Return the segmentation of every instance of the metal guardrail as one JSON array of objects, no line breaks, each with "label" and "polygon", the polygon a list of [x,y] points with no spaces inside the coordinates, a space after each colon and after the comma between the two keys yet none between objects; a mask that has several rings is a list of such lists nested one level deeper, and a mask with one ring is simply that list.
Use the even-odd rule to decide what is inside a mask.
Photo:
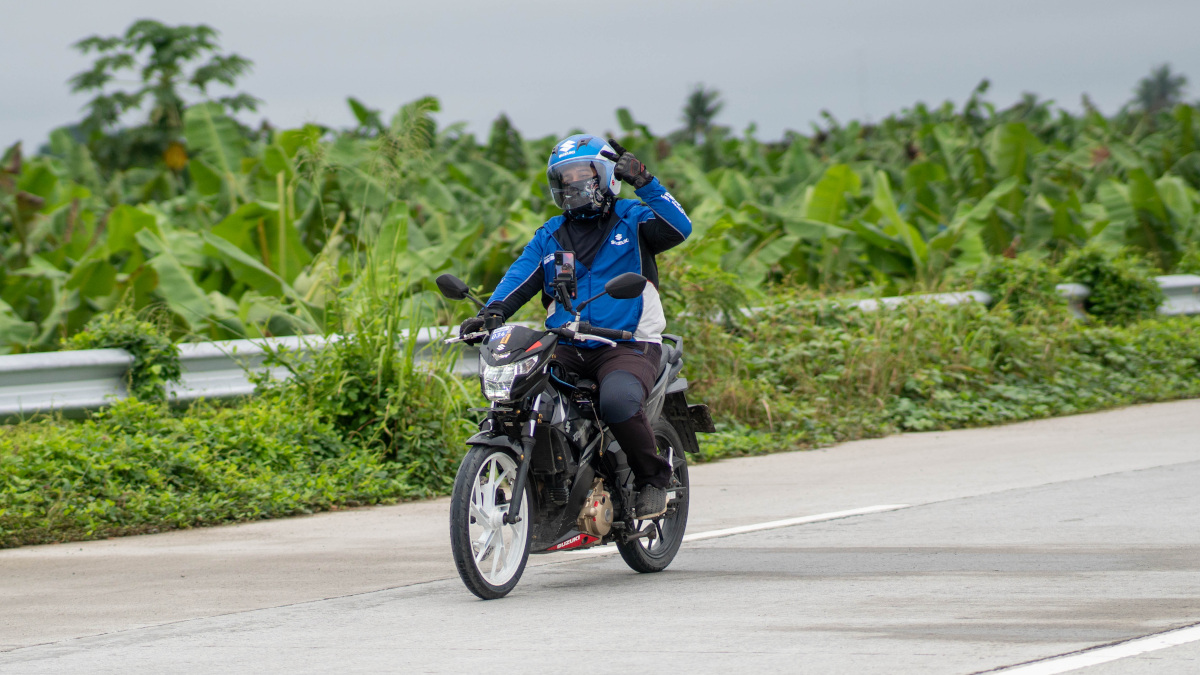
[{"label": "metal guardrail", "polygon": [[866,311],[875,311],[882,308],[892,308],[908,302],[936,302],[940,304],[954,305],[975,302],[989,305],[992,301],[991,295],[982,291],[969,291],[965,292],[930,294],[918,294],[906,296],[898,296],[854,301],[852,305]]},{"label": "metal guardrail", "polygon": [[[69,416],[103,407],[113,399],[127,396],[125,381],[134,357],[121,349],[100,349],[0,356],[0,419],[10,420],[56,410]],[[180,344],[181,381],[167,385],[169,399],[185,403],[203,398],[222,399],[253,395],[255,387],[247,373],[270,370],[272,377],[285,378],[289,371],[279,366],[269,368],[264,364],[270,352],[283,349],[300,356],[321,348],[338,337],[302,336]],[[1170,275],[1157,278],[1166,298],[1159,311],[1165,315],[1200,314],[1200,275]],[[916,301],[928,301],[954,305],[969,302],[992,303],[991,296],[979,290],[959,293],[929,294],[861,300],[852,304],[868,312]],[[1073,312],[1081,316],[1089,288],[1079,284],[1060,284],[1058,289],[1068,300]],[[478,373],[477,350],[464,346],[453,371],[460,375],[470,375]],[[421,328],[417,336],[418,356],[452,330],[445,327]],[[398,339],[407,340],[407,330]]]},{"label": "metal guardrail", "polygon": [[1190,314],[1200,314],[1200,276],[1194,275],[1167,275],[1156,278],[1165,295],[1165,300],[1158,311],[1163,314],[1169,315]]},{"label": "metal guardrail", "polygon": [[[127,395],[126,384],[128,371],[134,360],[132,355],[120,349],[99,349],[0,356],[0,419],[10,421],[52,411],[59,412],[69,417],[100,408]],[[269,371],[272,378],[283,379],[290,375],[286,367],[265,365],[270,353],[283,350],[302,359],[308,353],[322,348],[338,336],[292,336],[273,338],[233,340],[179,344],[181,376],[179,381],[167,384],[168,400],[183,403],[204,399],[226,399],[253,395],[256,389],[249,374]],[[423,328],[417,336],[418,359],[422,359],[424,349],[447,334],[447,329]],[[455,372],[462,376],[477,373],[477,358],[465,354],[456,361]],[[407,340],[406,330],[399,340]]]},{"label": "metal guardrail", "polygon": [[112,397],[126,397],[125,376],[134,359],[132,355],[120,349],[85,350],[0,356],[0,414],[8,416],[51,409],[69,411],[101,408]]},{"label": "metal guardrail", "polygon": [[206,398],[221,399],[254,394],[255,385],[248,378],[248,373],[269,370],[273,378],[285,378],[289,375],[286,368],[278,366],[268,368],[264,363],[271,352],[282,350],[300,354],[324,347],[330,338],[318,336],[294,336],[275,338],[234,340],[202,343],[185,343],[179,345],[181,377],[179,382],[167,384],[168,399],[185,402]]}]

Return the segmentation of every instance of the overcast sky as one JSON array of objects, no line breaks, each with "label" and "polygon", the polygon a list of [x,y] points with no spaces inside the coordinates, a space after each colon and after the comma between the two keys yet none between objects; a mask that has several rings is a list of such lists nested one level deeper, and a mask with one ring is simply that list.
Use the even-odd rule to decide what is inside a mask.
[{"label": "overcast sky", "polygon": [[727,103],[718,121],[739,129],[756,122],[762,138],[778,137],[785,129],[807,130],[823,108],[841,119],[878,119],[918,102],[962,101],[982,77],[992,80],[991,101],[1007,106],[1028,90],[1076,110],[1085,91],[1107,113],[1129,100],[1137,80],[1165,61],[1197,82],[1186,93],[1194,100],[1200,92],[1200,0],[1011,0],[847,0],[843,2],[792,0],[660,0],[589,2],[446,0],[419,3],[400,0],[194,0],[185,3],[162,0],[0,0],[0,148],[20,139],[36,148],[52,128],[78,120],[85,97],[69,94],[67,80],[89,64],[69,46],[89,34],[118,34],[139,17],[171,23],[206,23],[219,30],[222,47],[254,60],[254,69],[240,88],[266,101],[259,113],[280,128],[314,121],[339,127],[353,122],[344,98],[354,96],[390,115],[400,104],[431,93],[442,101],[441,124],[463,121],[481,135],[502,110],[526,136],[563,132],[574,127],[600,132],[617,127],[612,111],[624,105],[657,134],[678,128],[682,101],[697,82],[719,89]]}]

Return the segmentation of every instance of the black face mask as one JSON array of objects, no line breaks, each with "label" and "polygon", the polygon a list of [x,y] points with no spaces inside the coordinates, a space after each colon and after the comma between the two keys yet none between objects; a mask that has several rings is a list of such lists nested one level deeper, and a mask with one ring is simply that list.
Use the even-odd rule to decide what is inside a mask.
[{"label": "black face mask", "polygon": [[565,212],[581,212],[599,207],[602,201],[602,196],[599,190],[599,179],[594,176],[592,178],[575,182],[566,186],[562,190],[562,207]]},{"label": "black face mask", "polygon": [[564,209],[564,215],[567,220],[574,222],[593,222],[598,224],[604,221],[611,212],[614,200],[611,196],[599,196],[599,203],[591,202],[585,204],[577,208],[568,209]]}]

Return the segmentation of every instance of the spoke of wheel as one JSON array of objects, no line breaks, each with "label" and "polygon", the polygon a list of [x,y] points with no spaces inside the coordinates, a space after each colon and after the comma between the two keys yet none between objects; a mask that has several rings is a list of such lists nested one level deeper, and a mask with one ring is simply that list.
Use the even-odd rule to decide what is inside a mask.
[{"label": "spoke of wheel", "polygon": [[661,519],[653,522],[657,535],[657,542],[660,546],[664,540],[664,537],[661,523]]},{"label": "spoke of wheel", "polygon": [[489,577],[496,577],[497,567],[502,556],[503,547],[503,535],[501,532],[493,556],[493,560]]},{"label": "spoke of wheel", "polygon": [[473,488],[471,498],[471,506],[477,510],[482,511],[484,505],[485,499],[483,495],[482,487],[477,481]]},{"label": "spoke of wheel", "polygon": [[479,506],[473,499],[469,508],[470,515],[475,518],[477,523],[485,527],[489,517],[485,514]]},{"label": "spoke of wheel", "polygon": [[479,550],[475,553],[475,560],[478,565],[486,556],[488,552],[492,547],[492,543],[496,530],[489,530],[480,535],[476,542],[479,546]]}]

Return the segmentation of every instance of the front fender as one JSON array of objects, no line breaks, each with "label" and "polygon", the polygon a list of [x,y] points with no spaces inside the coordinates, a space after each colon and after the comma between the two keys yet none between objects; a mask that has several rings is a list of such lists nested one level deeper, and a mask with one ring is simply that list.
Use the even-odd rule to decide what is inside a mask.
[{"label": "front fender", "polygon": [[520,441],[513,439],[505,434],[489,430],[477,432],[465,442],[469,445],[480,445],[509,448],[518,456],[522,455],[522,447]]}]

